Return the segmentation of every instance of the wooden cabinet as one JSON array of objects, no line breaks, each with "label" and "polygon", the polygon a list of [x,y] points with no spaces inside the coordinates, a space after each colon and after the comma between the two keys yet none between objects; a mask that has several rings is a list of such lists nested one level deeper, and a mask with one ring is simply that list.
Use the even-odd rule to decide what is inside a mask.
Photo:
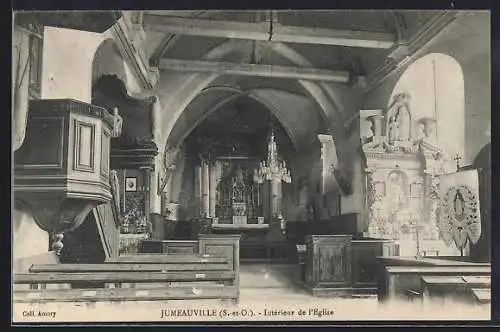
[{"label": "wooden cabinet", "polygon": [[322,293],[328,293],[340,291],[344,287],[349,287],[351,282],[351,235],[310,235],[306,240],[306,248],[307,252],[306,257],[306,285],[314,295],[322,295]]}]

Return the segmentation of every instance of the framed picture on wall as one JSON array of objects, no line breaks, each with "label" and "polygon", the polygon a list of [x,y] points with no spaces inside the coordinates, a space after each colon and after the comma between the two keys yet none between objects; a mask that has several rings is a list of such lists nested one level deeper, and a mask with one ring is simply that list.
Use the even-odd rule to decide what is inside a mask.
[{"label": "framed picture on wall", "polygon": [[135,177],[126,177],[125,182],[125,191],[128,192],[136,192],[137,190],[137,178]]}]

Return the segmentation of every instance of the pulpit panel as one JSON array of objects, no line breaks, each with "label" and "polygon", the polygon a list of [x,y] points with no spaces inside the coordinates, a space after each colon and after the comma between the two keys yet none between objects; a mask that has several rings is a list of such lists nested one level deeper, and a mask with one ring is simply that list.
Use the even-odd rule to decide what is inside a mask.
[{"label": "pulpit panel", "polygon": [[334,246],[328,246],[320,247],[318,255],[319,263],[319,282],[341,282],[346,280],[346,276],[345,278],[347,268],[346,263],[346,249],[344,245],[338,245]]},{"label": "pulpit panel", "polygon": [[351,277],[351,246],[350,241],[352,237],[349,235],[312,235],[307,238],[306,251],[307,249],[306,268],[306,282],[311,288],[320,287],[349,286]]},{"label": "pulpit panel", "polygon": [[39,117],[33,116],[27,124],[26,136],[25,141],[34,142],[41,140],[52,143],[46,145],[44,149],[40,149],[39,145],[31,144],[23,144],[15,155],[15,167],[21,169],[28,169],[32,168],[41,169],[52,168],[63,169],[63,161],[65,149],[63,136],[65,119],[62,117]]}]

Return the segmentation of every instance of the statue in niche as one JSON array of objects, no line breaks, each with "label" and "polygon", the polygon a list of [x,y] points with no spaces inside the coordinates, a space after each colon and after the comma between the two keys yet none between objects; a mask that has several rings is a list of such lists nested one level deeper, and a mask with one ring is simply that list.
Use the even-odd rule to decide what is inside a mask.
[{"label": "statue in niche", "polygon": [[407,106],[408,101],[410,96],[405,93],[396,95],[395,100],[389,111],[390,116],[389,117],[387,128],[387,134],[389,143],[392,144],[398,141],[406,141],[410,140],[410,128],[411,124],[410,113]]},{"label": "statue in niche", "polygon": [[118,107],[114,107],[113,110],[113,124],[112,137],[120,137],[121,135],[123,123],[123,117],[121,116],[120,115],[118,111]]},{"label": "statue in niche", "polygon": [[393,117],[390,117],[388,128],[388,137],[389,143],[393,143],[394,141],[398,140],[399,134],[399,125],[396,116],[391,116]]},{"label": "statue in niche", "polygon": [[427,136],[425,132],[425,127],[424,123],[420,122],[417,122],[416,127],[415,141],[421,141],[425,139],[426,139]]},{"label": "statue in niche", "polygon": [[402,173],[398,172],[392,172],[389,176],[389,203],[391,208],[390,211],[394,213],[402,209],[406,204],[406,199],[405,180]]}]

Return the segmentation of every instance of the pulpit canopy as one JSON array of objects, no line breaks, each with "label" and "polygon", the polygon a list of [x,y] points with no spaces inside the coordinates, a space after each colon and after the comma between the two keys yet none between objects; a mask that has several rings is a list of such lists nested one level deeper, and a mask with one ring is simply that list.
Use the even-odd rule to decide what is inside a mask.
[{"label": "pulpit canopy", "polygon": [[[112,26],[120,19],[122,15],[121,11],[50,11],[45,12],[36,12],[36,18],[37,22],[43,25],[69,29],[73,29],[92,32],[101,33],[107,30]],[[23,25],[24,22],[31,21],[33,17],[33,13],[29,12],[16,13],[15,19],[17,24]]]}]

